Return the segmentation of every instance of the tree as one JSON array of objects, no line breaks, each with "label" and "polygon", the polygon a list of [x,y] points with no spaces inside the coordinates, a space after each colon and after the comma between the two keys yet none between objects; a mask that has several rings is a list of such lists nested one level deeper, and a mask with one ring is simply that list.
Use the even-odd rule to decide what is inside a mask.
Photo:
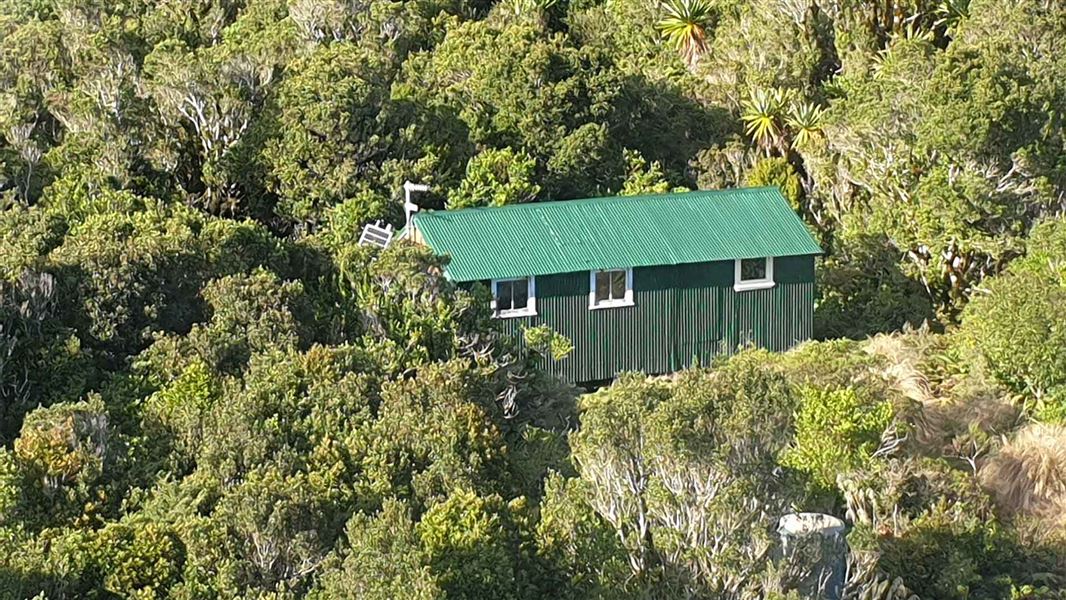
[{"label": "tree", "polygon": [[937,323],[934,307],[924,286],[907,275],[901,267],[901,253],[887,239],[866,234],[836,238],[834,252],[816,266],[818,299],[815,312],[815,337],[820,339],[845,338],[859,339],[878,333],[897,331],[909,327],[916,328],[925,323]]},{"label": "tree", "polygon": [[[944,54],[926,39],[919,36],[895,40],[878,61],[876,78],[865,67],[841,78],[846,97],[826,111],[824,129],[831,159],[810,151],[804,158],[815,181],[847,181],[847,185],[832,189],[826,202],[833,219],[847,228],[843,214],[865,207],[871,216],[860,224],[884,232],[904,256],[908,273],[923,282],[941,313],[952,320],[982,278],[995,272],[1020,251],[1024,232],[1057,202],[1044,182],[1060,178],[1056,170],[1024,171],[1019,168],[1027,146],[1043,136],[1039,123],[1045,123],[1034,102],[1046,102],[1062,94],[1053,84],[1041,83],[1050,73],[1030,71],[1028,61],[984,39],[955,43]],[[1039,18],[1030,34],[1037,45],[1043,44],[1056,29],[1053,20]],[[1056,155],[1060,152],[1058,143],[1038,144]],[[1015,91],[1029,88],[1045,100]]]},{"label": "tree", "polygon": [[11,284],[0,279],[0,398],[4,406],[0,423],[0,438],[6,442],[14,439],[22,423],[22,416],[33,408],[67,400],[77,400],[94,378],[92,366],[72,330],[59,324],[55,318],[57,304],[55,278],[49,274],[26,270]]},{"label": "tree", "polygon": [[49,177],[48,168],[40,163],[47,150],[55,144],[54,119],[46,108],[45,97],[54,86],[64,78],[62,43],[62,30],[55,21],[31,21],[27,18],[25,23],[10,22],[5,24],[6,34],[0,46],[6,59],[0,75],[4,84],[4,102],[0,114],[0,135],[5,143],[0,149],[4,164],[6,184],[14,189],[16,197],[24,204],[36,200]]},{"label": "tree", "polygon": [[235,212],[241,201],[242,191],[238,185],[238,172],[245,166],[238,156],[262,97],[263,73],[249,56],[228,56],[223,47],[201,50],[191,49],[176,41],[158,45],[145,60],[145,72],[148,78],[148,86],[165,122],[179,140],[187,136],[197,146],[198,152],[190,157],[195,162],[191,165],[172,162],[159,166],[164,169],[192,168],[188,179],[184,183],[187,193],[201,195],[201,205],[210,213]]},{"label": "tree", "polygon": [[232,536],[239,570],[238,578],[246,588],[271,590],[306,589],[308,581],[324,559],[343,522],[343,516],[315,487],[304,473],[285,473],[288,469],[280,465],[267,465],[255,468],[246,473],[240,484],[229,490],[217,505],[214,516]]},{"label": "tree", "polygon": [[792,129],[792,144],[794,148],[804,148],[818,142],[822,134],[822,124],[824,112],[823,107],[810,103],[795,103],[790,104],[785,123]]},{"label": "tree", "polygon": [[360,513],[351,518],[347,526],[347,546],[337,566],[328,565],[319,585],[308,598],[332,598],[338,595],[353,594],[368,600],[384,600],[398,598],[417,600],[431,600],[445,597],[437,576],[432,572],[409,510],[401,501],[389,500],[384,503],[380,512],[371,516]]},{"label": "tree", "polygon": [[[314,223],[322,219],[326,209],[365,192],[391,193],[395,190],[382,190],[379,186],[380,169],[391,145],[389,89],[392,75],[381,59],[354,44],[339,43],[323,47],[293,63],[293,75],[285,80],[278,91],[278,117],[275,137],[268,143],[264,153],[271,177],[270,188],[279,195],[278,214],[299,223]],[[367,221],[384,215],[379,212],[361,216]]]},{"label": "tree", "polygon": [[772,148],[782,153],[788,146],[785,136],[783,111],[787,102],[786,93],[780,89],[769,90],[760,89],[753,92],[744,105],[744,111],[742,118],[746,125],[745,131],[769,156]]},{"label": "tree", "polygon": [[477,206],[500,206],[531,201],[535,199],[540,190],[540,186],[534,182],[536,163],[530,155],[516,154],[510,147],[499,150],[491,149],[483,151],[471,158],[467,165],[465,178],[449,196],[447,207],[453,209]]},{"label": "tree", "polygon": [[719,590],[759,589],[753,574],[763,570],[770,541],[758,535],[761,525],[784,506],[786,488],[771,475],[774,458],[785,445],[794,401],[785,379],[766,364],[759,352],[736,357],[716,372],[691,371],[671,384],[628,375],[611,387],[582,399],[582,428],[573,434],[571,444],[581,478],[588,483],[590,506],[614,529],[625,550],[637,586],[696,594]]},{"label": "tree", "polygon": [[312,319],[302,285],[296,282],[281,282],[273,272],[259,269],[248,275],[234,275],[207,282],[201,293],[211,312],[210,322],[196,324],[184,335],[160,336],[141,358],[141,365],[153,371],[152,376],[165,380],[189,367],[202,364],[213,373],[231,375],[244,372],[253,357],[278,350],[289,351],[308,346],[312,335],[306,324]]},{"label": "tree", "polygon": [[539,551],[556,570],[569,576],[569,587],[572,591],[569,598],[620,598],[639,597],[639,581],[635,586],[630,577],[630,568],[626,549],[609,522],[595,511],[590,503],[591,493],[588,482],[579,478],[565,478],[553,472],[545,482],[545,494],[541,504],[541,518],[537,526],[537,544]]},{"label": "tree", "polygon": [[438,107],[458,117],[467,129],[469,141],[481,147],[510,148],[517,153],[525,153],[536,159],[543,194],[556,199],[593,195],[595,190],[615,187],[622,171],[620,149],[613,144],[606,124],[615,116],[620,97],[620,82],[603,56],[580,50],[562,33],[546,36],[530,25],[510,24],[502,27],[484,22],[474,22],[452,25],[443,41],[433,52],[415,56],[405,64],[403,82],[396,91],[400,97],[416,99],[425,106]]},{"label": "tree", "polygon": [[662,5],[664,15],[657,25],[664,37],[668,39],[676,48],[687,63],[692,66],[707,49],[708,31],[713,24],[714,13],[711,4],[705,0],[665,0]]},{"label": "tree", "polygon": [[508,482],[511,471],[501,424],[492,417],[499,414],[492,382],[459,360],[425,368],[415,380],[391,382],[382,389],[378,417],[363,439],[358,440],[361,465],[361,492],[366,499],[394,496],[411,500],[415,508],[427,507],[444,498],[457,488],[483,495],[508,492],[513,484]]},{"label": "tree", "polygon": [[194,230],[200,223],[196,215],[179,209],[174,215],[164,208],[129,214],[104,211],[90,216],[71,230],[63,244],[52,252],[49,259],[59,273],[56,284],[63,293],[63,301],[57,308],[78,329],[79,337],[85,345],[121,354],[137,351],[147,340],[148,332],[155,328],[177,330],[187,328],[197,311],[195,297],[199,289],[198,281],[188,275],[198,275],[202,264],[195,252],[196,244]]},{"label": "tree", "polygon": [[[1061,424],[1066,414],[1064,204],[1066,180],[1064,9],[1049,0],[732,1],[382,0],[0,0],[0,596],[18,598],[482,598],[799,598],[816,572],[778,545],[777,521],[785,513],[825,511],[847,523],[846,598],[1056,598],[1064,587]],[[776,354],[746,349],[669,377],[628,374],[596,391],[552,379],[540,365],[565,358],[570,342],[542,326],[504,336],[482,285],[455,285],[446,278],[447,259],[402,239],[381,250],[356,243],[367,221],[401,222],[400,189],[408,179],[432,186],[417,203],[435,209],[749,185],[778,186],[821,240],[814,332],[824,340]]]}]

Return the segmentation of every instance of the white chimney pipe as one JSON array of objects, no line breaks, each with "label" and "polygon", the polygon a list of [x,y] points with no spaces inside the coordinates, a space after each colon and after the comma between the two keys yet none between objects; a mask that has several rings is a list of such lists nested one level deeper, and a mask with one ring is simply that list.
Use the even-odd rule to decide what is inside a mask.
[{"label": "white chimney pipe", "polygon": [[414,213],[419,211],[419,206],[411,201],[411,196],[412,192],[427,192],[431,189],[428,185],[411,183],[411,181],[405,181],[403,186],[405,193],[405,202],[404,206],[406,219],[405,231],[404,232],[405,236],[409,234],[411,225],[411,221]]}]

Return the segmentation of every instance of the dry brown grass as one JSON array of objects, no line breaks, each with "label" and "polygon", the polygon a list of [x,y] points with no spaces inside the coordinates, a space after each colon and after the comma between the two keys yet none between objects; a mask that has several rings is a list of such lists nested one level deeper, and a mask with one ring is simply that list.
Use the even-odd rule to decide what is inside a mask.
[{"label": "dry brown grass", "polygon": [[1009,514],[1041,517],[1047,519],[1048,525],[1064,527],[1063,513],[1066,506],[1066,426],[1039,424],[1031,424],[1021,429],[993,456],[985,462],[979,473],[982,484],[992,495],[1001,509]]},{"label": "dry brown grass", "polygon": [[880,374],[903,397],[912,402],[904,411],[897,406],[898,413],[910,426],[910,439],[924,452],[937,451],[950,436],[945,434],[952,426],[948,411],[943,410],[946,404],[944,400],[937,397],[929,380],[919,367],[922,358],[920,352],[904,334],[882,334],[869,339],[864,348],[868,353],[882,358],[884,366]]},{"label": "dry brown grass", "polygon": [[922,358],[920,350],[909,343],[906,336],[899,334],[881,334],[869,339],[864,347],[867,352],[884,358],[887,363],[882,375],[894,384],[898,391],[906,397],[922,404],[936,400],[928,379],[919,368]]},{"label": "dry brown grass", "polygon": [[904,415],[912,430],[912,440],[925,452],[932,454],[944,452],[954,455],[956,450],[953,446],[960,436],[967,436],[971,426],[990,435],[998,435],[1010,430],[1017,424],[1018,408],[1002,389],[978,376],[957,374],[946,380],[931,381],[925,370],[931,368],[931,362],[941,349],[942,340],[926,331],[915,331],[871,337],[866,343],[865,351],[883,358],[885,365],[881,375],[903,396],[913,401],[915,406]]}]

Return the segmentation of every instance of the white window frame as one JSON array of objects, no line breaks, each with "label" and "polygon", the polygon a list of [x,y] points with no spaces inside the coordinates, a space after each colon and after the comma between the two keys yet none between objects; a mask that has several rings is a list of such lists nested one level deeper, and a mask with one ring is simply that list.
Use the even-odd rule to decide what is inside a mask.
[{"label": "white window frame", "polygon": [[[533,316],[537,316],[535,288],[535,276],[528,277],[519,277],[511,278],[493,279],[491,283],[491,290],[492,294],[491,307],[494,318],[511,318]],[[527,307],[520,309],[510,309],[501,311],[497,309],[497,304],[496,299],[498,295],[498,287],[501,282],[527,281]]]},{"label": "white window frame", "polygon": [[774,275],[774,261],[773,257],[765,257],[766,270],[766,276],[760,279],[746,280],[741,280],[742,264],[742,260],[754,260],[752,259],[735,259],[734,280],[734,290],[738,292],[765,289],[771,288],[775,286]]},{"label": "white window frame", "polygon": [[[589,272],[589,309],[591,310],[629,306],[634,306],[633,281],[633,271],[630,267],[626,269],[610,269],[594,270]],[[596,275],[599,273],[625,271],[625,286],[626,286],[624,298],[620,299],[614,299],[596,302]]]}]

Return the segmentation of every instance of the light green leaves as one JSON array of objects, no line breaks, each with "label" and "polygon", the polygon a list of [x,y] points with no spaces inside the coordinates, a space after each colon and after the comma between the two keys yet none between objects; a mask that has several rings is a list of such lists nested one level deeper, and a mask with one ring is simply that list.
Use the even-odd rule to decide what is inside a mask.
[{"label": "light green leaves", "polygon": [[971,0],[942,0],[934,11],[937,17],[936,24],[946,27],[949,32],[953,31],[963,19],[969,17]]},{"label": "light green leaves", "polygon": [[808,146],[820,138],[822,130],[824,109],[814,103],[798,101],[794,90],[778,88],[760,88],[753,91],[748,99],[742,103],[741,119],[745,124],[745,130],[755,143],[769,153],[773,149],[783,154],[790,148],[802,148]]},{"label": "light green leaves", "polygon": [[792,129],[792,143],[794,147],[802,148],[811,144],[818,140],[822,133],[824,109],[812,103],[791,103],[786,118],[786,124]]},{"label": "light green leaves", "polygon": [[801,391],[800,407],[796,419],[796,442],[784,454],[782,463],[809,474],[815,483],[825,489],[832,489],[836,484],[837,475],[865,466],[877,449],[883,432],[889,425],[893,416],[892,404],[883,398],[871,397],[868,391],[849,388],[839,389],[808,387]]},{"label": "light green leaves", "polygon": [[531,201],[537,196],[541,188],[536,182],[536,160],[527,154],[514,151],[511,147],[500,149],[488,149],[472,157],[467,164],[465,177],[458,187],[449,196],[447,208],[455,209],[479,206],[500,206]]},{"label": "light green leaves", "polygon": [[709,0],[665,0],[662,5],[664,15],[657,25],[664,38],[670,41],[689,65],[693,65],[707,49],[708,32],[714,21],[714,10]]},{"label": "light green leaves", "polygon": [[556,361],[565,359],[573,350],[573,344],[569,338],[555,331],[547,324],[525,329],[523,335],[525,343],[533,350],[549,356]]},{"label": "light green leaves", "polygon": [[745,125],[745,131],[756,143],[764,148],[768,149],[772,146],[779,145],[783,131],[783,112],[787,99],[786,91],[779,89],[758,89],[753,91],[749,99],[744,102],[741,118]]}]

